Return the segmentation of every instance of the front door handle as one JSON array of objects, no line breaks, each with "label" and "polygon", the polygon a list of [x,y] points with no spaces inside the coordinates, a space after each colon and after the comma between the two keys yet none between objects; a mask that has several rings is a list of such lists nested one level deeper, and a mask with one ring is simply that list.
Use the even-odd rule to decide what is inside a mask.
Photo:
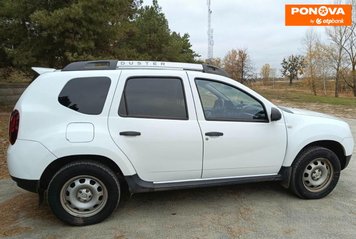
[{"label": "front door handle", "polygon": [[132,131],[126,131],[118,133],[121,135],[119,136],[139,136],[142,134],[140,132]]},{"label": "front door handle", "polygon": [[208,132],[204,134],[207,136],[214,137],[218,137],[223,136],[223,133],[221,132]]}]

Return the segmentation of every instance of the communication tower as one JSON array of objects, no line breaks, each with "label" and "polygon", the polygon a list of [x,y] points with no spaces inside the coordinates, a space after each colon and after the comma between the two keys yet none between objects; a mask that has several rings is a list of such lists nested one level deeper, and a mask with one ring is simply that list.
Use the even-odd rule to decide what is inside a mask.
[{"label": "communication tower", "polygon": [[207,0],[208,10],[208,57],[206,58],[211,59],[213,58],[213,48],[214,44],[213,35],[213,30],[211,26],[211,18],[212,14],[211,5],[211,0]]}]

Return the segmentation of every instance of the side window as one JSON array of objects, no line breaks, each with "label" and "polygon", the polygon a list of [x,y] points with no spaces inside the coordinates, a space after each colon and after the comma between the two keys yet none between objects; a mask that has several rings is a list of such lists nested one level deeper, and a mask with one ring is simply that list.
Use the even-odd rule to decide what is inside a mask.
[{"label": "side window", "polygon": [[75,78],[68,81],[58,96],[58,100],[60,104],[75,111],[85,114],[93,115],[97,115],[101,113],[103,109],[107,96],[110,86],[111,82],[110,78],[106,77],[87,77],[85,78]]},{"label": "side window", "polygon": [[119,111],[119,115],[123,117],[151,118],[170,119],[187,120],[188,118],[185,96],[183,88],[182,80],[177,78],[131,78],[127,80],[120,104]]},{"label": "side window", "polygon": [[195,81],[200,97],[206,120],[225,121],[234,121],[257,122],[267,122],[268,120],[265,110],[261,102],[260,102],[248,94],[230,85],[219,82],[209,80],[197,79]]}]

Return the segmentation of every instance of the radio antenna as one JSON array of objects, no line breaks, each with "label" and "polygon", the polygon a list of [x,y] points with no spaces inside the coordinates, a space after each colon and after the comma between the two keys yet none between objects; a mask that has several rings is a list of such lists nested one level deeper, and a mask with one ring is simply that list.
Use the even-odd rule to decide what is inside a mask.
[{"label": "radio antenna", "polygon": [[213,30],[211,26],[211,18],[212,14],[211,5],[211,0],[207,0],[208,10],[208,59],[212,59],[213,57],[213,48],[214,44],[213,35]]}]

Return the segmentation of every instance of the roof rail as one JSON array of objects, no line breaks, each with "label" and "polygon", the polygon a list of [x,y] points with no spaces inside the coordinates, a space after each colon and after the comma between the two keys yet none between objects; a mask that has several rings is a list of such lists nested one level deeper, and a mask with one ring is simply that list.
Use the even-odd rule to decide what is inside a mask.
[{"label": "roof rail", "polygon": [[174,62],[148,61],[118,61],[117,64],[117,68],[120,69],[126,69],[130,68],[131,69],[136,68],[155,69],[169,69],[188,70],[199,71],[203,71],[203,67],[201,64],[187,63]]},{"label": "roof rail", "polygon": [[229,77],[229,75],[223,70],[217,67],[211,65],[203,64],[172,62],[150,61],[129,61],[107,60],[99,60],[97,61],[83,61],[71,63],[62,69],[62,71],[72,71],[95,70],[105,70],[128,69],[156,69],[179,70],[183,70],[198,71],[206,73],[215,74],[224,76]]},{"label": "roof rail", "polygon": [[74,62],[69,64],[62,69],[62,71],[74,71],[93,70],[114,70],[117,68],[117,64],[118,60],[100,60],[96,61],[84,61]]},{"label": "roof rail", "polygon": [[228,73],[222,69],[211,65],[204,64],[202,65],[203,67],[203,72],[213,74],[219,75],[227,77],[230,77]]}]

